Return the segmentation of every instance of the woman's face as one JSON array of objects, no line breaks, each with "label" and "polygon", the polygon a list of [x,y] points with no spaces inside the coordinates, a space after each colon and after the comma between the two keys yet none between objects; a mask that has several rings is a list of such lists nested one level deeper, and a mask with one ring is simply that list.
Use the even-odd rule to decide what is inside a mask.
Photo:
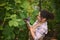
[{"label": "woman's face", "polygon": [[37,19],[39,22],[43,22],[46,21],[46,18],[41,17],[41,15],[39,15],[38,14]]}]

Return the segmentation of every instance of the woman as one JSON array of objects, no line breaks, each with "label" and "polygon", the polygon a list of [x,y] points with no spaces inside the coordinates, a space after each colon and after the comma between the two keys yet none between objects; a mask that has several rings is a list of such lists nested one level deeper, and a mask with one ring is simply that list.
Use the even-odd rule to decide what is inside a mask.
[{"label": "woman", "polygon": [[30,31],[31,35],[33,38],[33,40],[43,40],[43,38],[45,35],[46,33],[47,35],[48,30],[47,21],[50,19],[54,19],[54,15],[51,13],[45,10],[42,10],[38,16],[37,17],[37,18],[36,22],[32,25],[30,25],[29,21],[26,20],[27,25]]}]

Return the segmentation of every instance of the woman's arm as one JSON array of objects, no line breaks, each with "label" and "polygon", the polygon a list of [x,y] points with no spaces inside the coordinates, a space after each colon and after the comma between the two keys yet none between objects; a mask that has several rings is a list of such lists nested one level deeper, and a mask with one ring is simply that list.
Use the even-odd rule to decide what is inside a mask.
[{"label": "woman's arm", "polygon": [[32,24],[31,26],[29,22],[26,22],[29,30],[30,30],[30,32],[33,38],[35,38],[34,29],[32,28]]},{"label": "woman's arm", "polygon": [[26,21],[28,28],[29,30],[31,26],[32,29],[34,29],[34,32],[36,28],[42,24],[38,23],[35,22],[34,25],[30,25],[30,22]]},{"label": "woman's arm", "polygon": [[30,28],[30,32],[34,40],[35,36],[34,29]]},{"label": "woman's arm", "polygon": [[37,24],[33,25],[33,28],[32,25],[31,26],[29,22],[27,22],[28,29],[29,29],[31,34],[34,39],[36,38],[35,32],[34,34],[36,28],[42,24]]}]

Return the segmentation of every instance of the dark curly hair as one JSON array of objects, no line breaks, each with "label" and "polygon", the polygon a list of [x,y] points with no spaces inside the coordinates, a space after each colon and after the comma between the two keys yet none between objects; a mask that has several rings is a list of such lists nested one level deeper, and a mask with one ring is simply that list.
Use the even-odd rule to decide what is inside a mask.
[{"label": "dark curly hair", "polygon": [[42,18],[46,18],[47,20],[51,19],[50,20],[54,19],[54,17],[53,13],[50,12],[46,10],[41,10],[41,13],[40,14]]}]

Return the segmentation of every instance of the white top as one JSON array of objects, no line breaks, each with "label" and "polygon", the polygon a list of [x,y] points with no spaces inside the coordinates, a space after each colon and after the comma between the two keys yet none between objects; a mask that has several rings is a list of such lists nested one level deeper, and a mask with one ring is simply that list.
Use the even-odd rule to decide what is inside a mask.
[{"label": "white top", "polygon": [[[35,36],[34,40],[38,40],[40,38],[45,34],[47,34],[48,31],[47,22],[45,22],[42,24],[38,27],[37,27],[35,32]],[[33,24],[34,26],[38,21],[38,20]]]}]

